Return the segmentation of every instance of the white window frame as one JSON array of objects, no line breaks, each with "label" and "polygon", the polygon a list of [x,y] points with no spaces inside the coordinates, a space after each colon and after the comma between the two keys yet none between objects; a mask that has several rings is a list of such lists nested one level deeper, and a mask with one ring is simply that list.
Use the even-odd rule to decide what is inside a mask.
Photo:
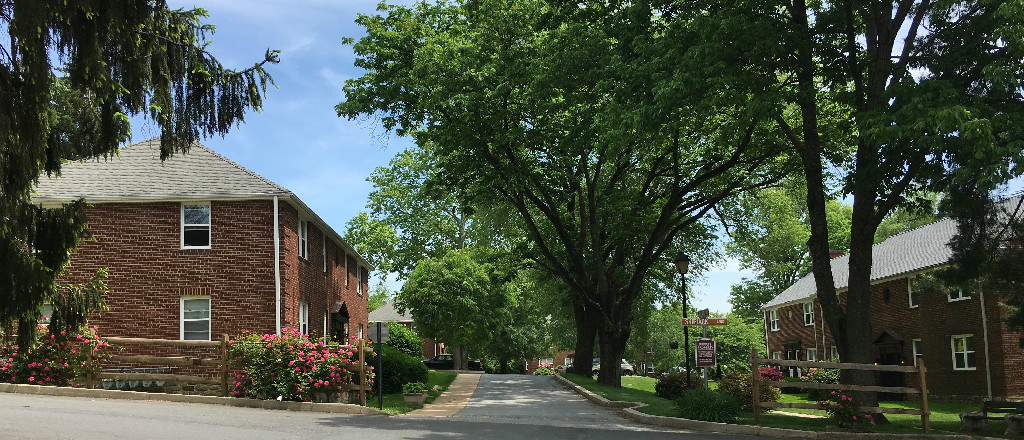
[{"label": "white window frame", "polygon": [[[976,350],[967,350],[967,339],[969,338],[973,341],[973,334],[963,334],[961,335],[954,335],[950,337],[951,345],[952,365],[954,371],[971,371],[976,370],[976,358],[974,364],[969,363],[970,358],[969,355],[972,354],[976,355]],[[964,368],[958,368],[956,360],[959,353],[962,353],[964,357]],[[964,351],[960,352],[956,351],[956,342],[959,338],[964,340]]]},{"label": "white window frame", "polygon": [[909,277],[907,282],[908,294],[908,300],[909,308],[919,308],[919,296],[915,296],[916,292],[914,288],[915,277]]},{"label": "white window frame", "polygon": [[813,308],[814,302],[812,301],[803,303],[802,302],[804,318],[804,322],[805,326],[811,326],[815,325],[814,306]]},{"label": "white window frame", "polygon": [[[179,231],[180,247],[182,249],[212,249],[212,208],[210,202],[182,202],[180,205],[180,227]],[[185,243],[185,230],[186,226],[197,227],[205,226],[208,234],[208,245],[204,246],[187,246]],[[203,224],[195,223],[197,224],[185,224],[185,210],[186,206],[205,206],[209,215],[209,223]]]},{"label": "white window frame", "polygon": [[770,331],[774,332],[779,331],[779,313],[778,309],[774,309],[769,311],[769,315]]},{"label": "white window frame", "polygon": [[922,339],[912,339],[911,345],[912,349],[913,365],[916,366],[918,365],[918,358],[923,355]]},{"label": "white window frame", "polygon": [[962,288],[957,288],[957,297],[953,297],[951,294],[951,291],[947,291],[947,298],[948,302],[956,302],[968,300],[971,298],[969,295],[964,292]]},{"label": "white window frame", "polygon": [[298,236],[299,258],[308,260],[308,221],[300,219],[299,222],[298,232]]},{"label": "white window frame", "polygon": [[364,327],[362,323],[359,323],[358,326],[358,339],[361,340],[364,338]]},{"label": "white window frame", "polygon": [[301,334],[308,335],[309,333],[309,303],[301,299],[298,304],[298,315],[299,329]]},{"label": "white window frame", "polygon": [[834,362],[838,362],[840,358],[837,346],[831,346],[830,349],[831,360]]},{"label": "white window frame", "polygon": [[359,296],[363,296],[363,286],[362,279],[363,267],[361,266],[357,266],[357,295]]},{"label": "white window frame", "polygon": [[781,360],[781,355],[782,353],[778,351],[772,353],[772,359],[777,360]]},{"label": "white window frame", "polygon": [[806,361],[818,361],[818,357],[817,350],[816,348],[809,348],[807,349],[806,350]]},{"label": "white window frame", "polygon": [[[212,328],[212,302],[209,296],[182,296],[179,301],[180,307],[179,321],[180,323],[180,331],[179,338],[182,340],[186,340],[185,335],[185,322],[203,321],[207,321],[207,332],[206,339],[188,339],[191,340],[211,340]],[[184,305],[186,300],[206,300],[208,316],[202,319],[185,319],[185,307]]]}]

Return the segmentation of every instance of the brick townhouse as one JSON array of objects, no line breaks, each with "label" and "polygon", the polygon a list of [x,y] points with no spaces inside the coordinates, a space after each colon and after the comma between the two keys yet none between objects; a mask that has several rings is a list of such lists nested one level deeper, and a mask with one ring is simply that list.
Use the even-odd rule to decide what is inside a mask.
[{"label": "brick townhouse", "polygon": [[361,337],[367,324],[367,288],[370,265],[323,220],[290,191],[198,144],[161,163],[158,138],[123,147],[117,157],[64,164],[61,177],[41,177],[33,201],[46,207],[82,197],[87,201],[86,214],[93,239],[83,241],[71,259],[71,279],[82,280],[101,268],[107,268],[109,293],[105,298],[110,310],[89,318],[105,336],[200,340],[219,339],[222,334],[235,335],[247,330],[271,334],[283,327],[298,328],[312,336]]},{"label": "brick townhouse", "polygon": [[[929,273],[948,264],[952,252],[947,244],[956,232],[956,222],[947,219],[888,238],[872,248],[873,262],[871,273],[871,322],[877,364],[916,365],[920,358],[926,363],[929,393],[937,396],[957,397],[1024,398],[1024,350],[1019,346],[1020,333],[1009,331],[1004,322],[1007,314],[998,296],[981,288],[967,291],[935,288],[937,281]],[[823,320],[820,304],[816,298],[813,274],[809,274],[763,306],[768,354],[773,358],[804,360],[838,359],[834,340]],[[849,255],[832,258],[831,265],[836,286],[844,303],[848,279]],[[879,384],[887,386],[913,386],[920,381],[916,374],[879,373]],[[788,368],[788,375],[799,375],[798,369]]]}]

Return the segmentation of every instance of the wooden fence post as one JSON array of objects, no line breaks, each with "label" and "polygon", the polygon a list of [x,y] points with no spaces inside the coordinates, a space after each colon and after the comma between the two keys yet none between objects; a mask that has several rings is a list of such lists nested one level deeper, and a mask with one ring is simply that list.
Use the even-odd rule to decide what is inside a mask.
[{"label": "wooden fence post", "polygon": [[920,386],[921,410],[922,412],[921,417],[923,430],[926,435],[930,430],[930,414],[928,404],[928,391],[926,383],[926,368],[922,357],[917,359],[919,374]]},{"label": "wooden fence post", "polygon": [[365,352],[364,354],[365,342],[361,338],[358,343],[358,359],[360,366],[360,385],[359,389],[360,403],[361,406],[366,406],[366,388],[368,387],[367,378],[367,365],[365,361]]},{"label": "wooden fence post", "polygon": [[228,386],[229,379],[228,376],[229,353],[228,348],[229,337],[227,334],[223,334],[221,344],[221,373],[222,397],[226,397],[229,395]]},{"label": "wooden fence post", "polygon": [[761,421],[760,394],[760,379],[758,358],[756,349],[752,349],[751,354],[751,385],[753,404],[754,424],[760,427]]},{"label": "wooden fence post", "polygon": [[88,371],[86,377],[86,381],[85,385],[87,389],[91,389],[95,388],[95,375],[96,365],[94,365],[94,354],[93,350],[85,346],[85,350],[87,351],[87,361]]}]

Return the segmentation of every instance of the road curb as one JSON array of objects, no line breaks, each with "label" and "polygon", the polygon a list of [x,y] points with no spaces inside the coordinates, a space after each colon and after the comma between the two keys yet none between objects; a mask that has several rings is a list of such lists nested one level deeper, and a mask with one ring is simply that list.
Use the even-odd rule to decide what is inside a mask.
[{"label": "road curb", "polygon": [[642,413],[637,410],[648,405],[638,402],[611,401],[588,390],[556,374],[555,379],[562,385],[575,391],[582,396],[598,405],[608,407],[621,409],[624,416],[637,422],[650,425],[680,429],[741,435],[745,435],[780,438],[793,438],[830,440],[841,434],[842,439],[865,440],[971,440],[970,436],[962,435],[905,434],[875,433],[829,432],[813,432],[797,430],[708,422],[679,418],[651,415]]},{"label": "road curb", "polygon": [[225,397],[171,394],[95,389],[0,383],[0,392],[9,393],[56,396],[65,397],[78,397],[129,400],[142,400],[187,403],[200,403],[239,407],[298,411],[361,415],[389,415],[376,409],[351,404],[329,403],[296,402]]}]

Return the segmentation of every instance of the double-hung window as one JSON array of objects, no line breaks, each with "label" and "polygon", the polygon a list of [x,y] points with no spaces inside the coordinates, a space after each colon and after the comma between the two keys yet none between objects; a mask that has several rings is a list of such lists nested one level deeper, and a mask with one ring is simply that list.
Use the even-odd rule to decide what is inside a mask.
[{"label": "double-hung window", "polygon": [[181,232],[181,249],[211,249],[211,209],[210,204],[183,204],[181,206],[182,213]]},{"label": "double-hung window", "polygon": [[769,311],[770,331],[779,331],[779,313],[777,309]]},{"label": "double-hung window", "polygon": [[364,295],[363,294],[363,282],[362,284],[363,276],[363,270],[362,266],[358,266],[357,269],[357,294],[360,296]]},{"label": "double-hung window", "polygon": [[918,365],[918,359],[923,355],[922,340],[920,339],[913,339],[912,341],[913,361],[913,365],[916,366]]},{"label": "double-hung window", "polygon": [[308,302],[299,300],[299,329],[301,334],[308,335],[309,325],[309,306]]},{"label": "double-hung window", "polygon": [[813,301],[809,302],[803,303],[803,308],[804,320],[805,326],[810,326],[815,324],[814,311],[814,305]]},{"label": "double-hung window", "polygon": [[181,329],[180,338],[183,340],[210,340],[211,330],[211,315],[210,298],[206,297],[181,297]]},{"label": "double-hung window", "polygon": [[809,361],[818,361],[817,349],[815,348],[808,348],[806,351],[806,360]]},{"label": "double-hung window", "polygon": [[958,288],[954,290],[949,290],[947,293],[948,302],[952,302],[965,300],[970,299],[970,296],[964,292],[962,288]]},{"label": "double-hung window", "polygon": [[304,220],[299,220],[298,235],[299,257],[303,259],[308,259],[308,222]]},{"label": "double-hung window", "polygon": [[975,350],[973,336],[969,334],[967,335],[955,335],[951,337],[951,346],[953,366],[954,370],[976,370]]},{"label": "double-hung window", "polygon": [[830,359],[834,362],[839,362],[840,359],[838,350],[836,346],[831,346],[830,351]]},{"label": "double-hung window", "polygon": [[917,308],[919,305],[918,287],[919,281],[914,277],[910,277],[908,280],[908,299],[910,308]]}]

